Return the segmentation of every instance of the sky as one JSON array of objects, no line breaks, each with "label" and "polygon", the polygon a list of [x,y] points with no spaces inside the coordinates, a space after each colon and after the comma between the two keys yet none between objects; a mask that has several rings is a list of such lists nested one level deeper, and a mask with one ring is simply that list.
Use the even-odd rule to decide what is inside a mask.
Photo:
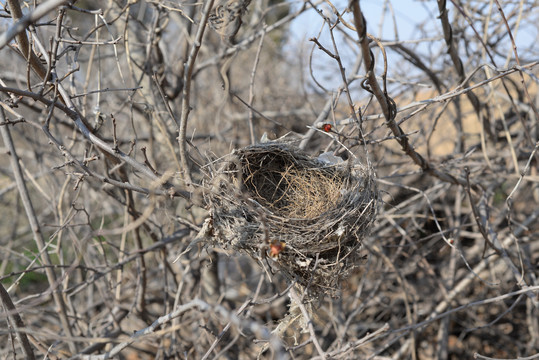
[{"label": "sky", "polygon": [[[416,25],[430,18],[436,17],[428,12],[437,10],[436,0],[425,3],[412,0],[404,0],[392,1],[394,17],[385,5],[385,1],[377,0],[364,0],[360,3],[367,20],[368,32],[376,37],[392,41],[396,39],[396,31],[400,40],[417,39],[423,36],[417,33]],[[313,10],[309,10],[291,23],[291,36],[287,45],[290,56],[297,56],[297,49],[303,48],[302,61],[308,63],[313,44],[309,39],[315,36],[325,46],[329,49],[333,49],[331,39],[326,26],[322,32],[323,22],[322,17]],[[339,72],[338,64],[316,48],[312,57],[312,66],[314,75],[319,82],[329,89],[338,87],[342,80],[335,75]],[[356,58],[355,49],[351,48],[350,43],[346,44],[342,37],[337,36],[336,40],[341,58],[346,69],[350,69],[354,64],[348,60]],[[331,1],[341,11],[346,8],[348,2],[344,0]],[[330,7],[323,3],[319,8],[331,14]],[[292,2],[293,9],[297,9],[304,2]],[[346,14],[344,18],[352,24],[352,14]],[[432,34],[432,36],[440,36],[440,32]],[[350,31],[351,36],[355,39],[354,33]]]},{"label": "sky", "polygon": [[[415,41],[426,38],[437,38],[437,40],[418,44],[409,43],[406,45],[424,54],[445,59],[446,46],[442,36],[442,32],[436,0],[361,0],[360,4],[367,21],[368,32],[378,38],[388,41]],[[304,48],[303,61],[308,63],[309,56],[314,44],[308,40],[313,37],[317,37],[321,43],[329,49],[333,48],[327,27],[320,33],[323,23],[321,16],[311,9],[291,23],[291,37],[288,44],[291,53],[297,54],[296,48]],[[513,33],[517,45],[530,60],[539,57],[539,50],[534,50],[534,46],[539,40],[537,24],[522,21],[518,30]],[[316,49],[313,53],[313,66],[317,79],[331,87],[337,87],[341,79],[335,79],[335,75],[338,70],[337,64],[326,55]],[[507,37],[502,44],[504,54],[499,54],[496,61],[499,68],[514,65],[513,51],[510,42]],[[336,38],[341,57],[344,62],[348,59],[356,59],[352,47],[341,38]],[[519,6],[520,1],[500,1],[506,15]],[[403,60],[388,50],[388,60],[393,69]],[[451,0],[447,0],[447,6],[450,22],[458,12]],[[331,2],[341,11],[346,8],[348,0],[335,0]],[[537,16],[531,13],[530,19],[539,19],[539,7],[533,7],[531,11],[537,12]],[[495,2],[492,2],[492,16],[501,16],[496,8]],[[291,1],[294,10],[300,7],[303,1],[295,2]],[[483,51],[479,49],[464,49],[460,41],[460,51]],[[480,4],[479,0],[470,0],[466,2],[475,5]],[[345,14],[344,18],[351,22],[352,14]],[[319,8],[323,10],[330,8],[323,3]],[[353,63],[345,63],[346,69],[351,67]],[[485,7],[490,5],[490,1],[483,1]],[[473,31],[470,26],[464,31]],[[505,62],[509,54],[509,63]],[[469,57],[462,53],[464,59]],[[382,62],[378,61],[379,67]],[[490,61],[485,58],[485,62]]]}]

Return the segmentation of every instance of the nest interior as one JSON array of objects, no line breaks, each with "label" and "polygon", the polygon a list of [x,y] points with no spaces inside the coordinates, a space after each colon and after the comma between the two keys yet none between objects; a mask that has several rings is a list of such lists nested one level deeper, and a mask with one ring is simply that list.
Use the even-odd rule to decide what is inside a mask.
[{"label": "nest interior", "polygon": [[308,294],[315,295],[329,294],[333,296],[337,294],[340,281],[361,264],[360,248],[362,239],[366,237],[376,214],[378,196],[372,168],[350,163],[328,164],[309,156],[297,148],[287,143],[267,143],[247,147],[235,151],[225,160],[213,179],[213,189],[208,193],[213,231],[213,239],[224,247],[244,252],[263,264],[268,263],[279,270],[291,281],[295,281],[306,289]]}]

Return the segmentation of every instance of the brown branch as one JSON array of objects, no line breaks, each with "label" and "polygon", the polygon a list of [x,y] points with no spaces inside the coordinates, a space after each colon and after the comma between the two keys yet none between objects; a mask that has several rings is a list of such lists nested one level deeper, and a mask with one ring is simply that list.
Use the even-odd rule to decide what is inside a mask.
[{"label": "brown branch", "polygon": [[388,95],[386,91],[382,92],[375,75],[374,70],[375,60],[369,45],[367,34],[366,21],[361,11],[359,1],[351,1],[351,5],[353,13],[355,26],[359,39],[365,65],[367,72],[367,77],[366,81],[369,87],[368,91],[372,93],[376,98],[380,105],[388,126],[394,134],[397,140],[406,154],[411,157],[413,161],[426,171],[429,167],[426,161],[415,151],[400,127],[395,121],[396,111],[396,107],[394,101]]},{"label": "brown branch", "polygon": [[[439,12],[439,18],[441,22],[445,41],[448,48],[448,52],[461,82],[463,87],[468,87],[468,81],[465,81],[466,77],[463,64],[458,54],[458,50],[456,44],[453,40],[453,34],[451,26],[448,19],[448,12],[446,8],[446,0],[437,0]],[[485,117],[481,115],[482,108],[484,107],[477,96],[472,92],[465,93],[479,118],[484,120],[484,127],[491,138],[493,135],[490,128],[490,123],[487,113]],[[460,121],[456,121],[460,129],[462,129],[462,125]],[[459,141],[460,146],[464,145]]]},{"label": "brown branch", "polygon": [[[61,283],[58,282],[56,275],[51,266],[52,263],[43,234],[40,228],[39,222],[34,210],[33,205],[28,192],[18,157],[11,135],[10,131],[8,126],[1,126],[0,131],[5,145],[9,152],[11,165],[15,179],[34,237],[37,246],[43,262],[47,267],[45,271],[49,285],[51,288],[54,300],[58,309],[60,321],[65,334],[69,337],[73,337],[72,329],[68,319],[66,305],[62,296]],[[70,341],[68,344],[71,352],[76,354],[77,348],[74,342]],[[0,108],[0,122],[6,122],[3,108]]]},{"label": "brown branch", "polygon": [[[386,89],[382,90],[379,85],[374,72],[374,66],[375,62],[373,54],[370,48],[367,33],[366,21],[360,7],[359,1],[352,0],[349,5],[352,10],[354,18],[354,23],[357,31],[367,73],[366,84],[369,86],[364,88],[375,96],[381,107],[385,118],[387,127],[392,131],[396,139],[401,146],[404,153],[410,157],[416,165],[420,166],[422,170],[446,182],[462,186],[468,185],[464,179],[457,178],[450,174],[436,169],[419,154],[410,143],[407,136],[395,121],[396,113],[396,106],[394,101],[387,93]],[[478,185],[471,185],[475,189]]]},{"label": "brown branch", "polygon": [[511,40],[513,51],[515,56],[515,60],[519,68],[518,70],[524,90],[525,93],[530,105],[532,107],[535,117],[536,125],[539,121],[539,113],[535,104],[536,99],[532,99],[529,93],[528,88],[525,83],[525,78],[524,80],[523,72],[520,68],[521,66],[517,48],[511,29],[507,21],[506,17],[502,8],[498,0],[495,0],[499,11],[501,15],[507,30],[507,32]]},{"label": "brown branch", "polygon": [[[130,165],[135,169],[143,173],[153,181],[160,181],[153,171],[143,164],[128,155],[109,145],[93,132],[87,121],[75,107],[68,92],[63,88],[62,84],[57,82],[57,90],[60,95],[60,100],[67,106],[62,109],[75,123],[80,132],[94,144],[99,148],[106,158],[116,165],[121,163],[122,161]],[[57,78],[55,72],[48,70],[44,67],[28,45],[28,40],[24,31],[20,31],[17,36],[21,49],[28,49],[29,52],[23,53],[29,62],[31,66],[42,79],[51,74],[53,79]],[[13,18],[21,23],[23,18],[19,2],[16,0],[9,0],[9,3]],[[32,13],[38,14],[33,17],[29,17],[30,21],[27,26],[40,17],[44,16],[54,8],[44,8],[38,7]],[[166,182],[161,185],[173,196],[176,192],[172,184]],[[48,1],[45,5],[55,5],[55,7],[62,5],[69,1]],[[37,100],[47,103],[38,93]],[[122,181],[127,181],[126,175]],[[57,20],[61,21],[62,16]],[[0,39],[0,49],[1,47],[1,37]],[[33,95],[32,98],[37,99]]]},{"label": "brown branch", "polygon": [[[33,99],[49,106],[53,106],[61,110],[74,121],[78,128],[86,137],[104,153],[113,157],[116,161],[121,160],[133,167],[136,170],[142,173],[152,181],[161,182],[165,192],[153,191],[154,194],[162,194],[166,193],[170,196],[181,196],[189,200],[190,196],[189,192],[177,190],[168,181],[162,182],[160,177],[158,176],[149,168],[123,152],[119,150],[117,151],[103,140],[91,132],[85,124],[86,120],[82,121],[82,117],[75,109],[75,107],[69,107],[58,101],[51,101],[33,92],[21,90],[20,89],[0,86],[0,91],[2,92],[15,94]],[[134,187],[118,181],[101,176],[100,179],[105,182],[128,189],[132,189],[138,192],[149,193],[152,191],[139,187]],[[59,89],[62,87],[59,83]]]},{"label": "brown branch", "polygon": [[38,6],[31,12],[23,17],[18,0],[7,0],[8,4],[12,13],[13,19],[19,20],[0,36],[0,49],[7,45],[10,41],[25,31],[27,27],[47,14],[55,9],[59,6],[64,5],[70,2],[69,0],[50,0]]},{"label": "brown branch", "polygon": [[[22,11],[18,0],[8,0],[7,2],[9,6],[13,20],[17,23],[6,32],[7,37],[7,41],[11,40],[9,32],[13,29],[14,36],[22,56],[26,59],[31,69],[34,70],[40,79],[48,79],[48,72],[34,52],[26,34],[26,27],[31,25],[31,23],[38,19],[32,20],[30,16],[23,17]],[[0,39],[0,49],[4,46],[2,37]],[[27,86],[30,86],[29,82]],[[43,16],[47,13],[45,12]]]},{"label": "brown branch", "polygon": [[34,354],[27,336],[25,332],[21,330],[25,327],[24,323],[4,286],[0,283],[0,299],[6,310],[7,316],[21,344],[26,359],[30,359],[31,360],[35,359]]}]

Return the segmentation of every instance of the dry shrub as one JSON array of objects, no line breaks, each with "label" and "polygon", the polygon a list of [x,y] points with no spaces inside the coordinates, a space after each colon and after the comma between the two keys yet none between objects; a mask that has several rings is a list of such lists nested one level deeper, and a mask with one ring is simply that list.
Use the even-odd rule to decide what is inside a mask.
[{"label": "dry shrub", "polygon": [[269,264],[279,270],[291,281],[295,281],[307,289],[311,297],[326,294],[337,296],[339,282],[361,264],[360,243],[367,235],[376,214],[378,195],[374,179],[374,173],[370,167],[349,162],[338,164],[328,164],[306,154],[289,143],[271,142],[247,147],[233,152],[223,163],[212,179],[213,190],[208,193],[208,200],[211,206],[212,239],[223,247],[246,252],[265,267]]}]

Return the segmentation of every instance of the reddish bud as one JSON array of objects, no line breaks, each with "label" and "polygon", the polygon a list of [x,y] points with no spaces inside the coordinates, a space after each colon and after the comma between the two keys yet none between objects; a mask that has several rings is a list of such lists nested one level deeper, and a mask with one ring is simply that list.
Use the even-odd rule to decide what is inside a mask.
[{"label": "reddish bud", "polygon": [[285,247],[285,243],[281,241],[282,242],[274,242],[270,244],[270,246],[269,255],[273,258],[277,258],[281,252],[282,252]]}]

